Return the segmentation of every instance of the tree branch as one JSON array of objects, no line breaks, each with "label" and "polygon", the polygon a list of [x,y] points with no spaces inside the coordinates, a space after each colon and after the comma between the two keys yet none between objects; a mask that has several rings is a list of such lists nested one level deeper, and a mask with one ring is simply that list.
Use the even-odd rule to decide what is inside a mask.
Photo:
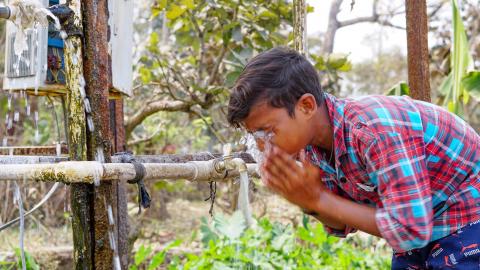
[{"label": "tree branch", "polygon": [[159,129],[157,129],[152,135],[130,141],[127,142],[127,145],[131,147],[132,146],[137,145],[141,143],[147,142],[151,140],[159,134],[161,130]]},{"label": "tree branch", "polygon": [[175,112],[173,111],[189,112],[192,104],[179,101],[159,100],[161,101],[154,101],[149,103],[131,117],[125,121],[125,127],[126,137],[128,138],[131,133],[135,127],[142,123],[146,118],[158,112],[162,111]]}]

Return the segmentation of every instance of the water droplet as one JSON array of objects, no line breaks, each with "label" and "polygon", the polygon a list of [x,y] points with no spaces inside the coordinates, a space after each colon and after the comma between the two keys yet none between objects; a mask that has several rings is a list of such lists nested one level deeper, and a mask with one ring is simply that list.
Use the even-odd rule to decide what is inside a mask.
[{"label": "water droplet", "polygon": [[9,155],[12,156],[14,155],[14,149],[15,148],[11,147],[9,149]]},{"label": "water droplet", "polygon": [[56,154],[57,156],[61,156],[61,144],[57,142],[56,145]]},{"label": "water droplet", "polygon": [[95,160],[101,163],[105,163],[104,150],[102,146],[98,146],[96,149],[96,151]]},{"label": "water droplet", "polygon": [[15,111],[14,116],[14,122],[18,122],[19,121],[19,117],[20,115],[18,111]]},{"label": "water droplet", "polygon": [[89,114],[87,117],[87,124],[90,132],[94,132],[95,129],[92,117]]},{"label": "water droplet", "polygon": [[9,118],[8,120],[7,129],[9,130],[13,127],[13,123],[12,118]]},{"label": "water droplet", "polygon": [[121,266],[119,257],[120,256],[116,255],[114,257],[114,264],[115,270],[121,270]]},{"label": "water droplet", "polygon": [[114,225],[115,223],[113,213],[112,206],[110,205],[109,204],[107,208],[109,223],[110,225]]},{"label": "water droplet", "polygon": [[81,98],[84,98],[85,100],[86,96],[85,88],[82,86],[81,85],[79,89]]},{"label": "water droplet", "polygon": [[73,65],[77,65],[78,63],[78,57],[75,55],[73,55],[72,59],[72,63]]},{"label": "water droplet", "polygon": [[82,74],[79,79],[79,84],[81,87],[85,87],[86,86],[86,82],[84,77]]},{"label": "water droplet", "polygon": [[40,137],[38,127],[37,127],[35,131],[35,135],[34,138],[36,144],[37,142],[37,145],[40,141]]},{"label": "water droplet", "polygon": [[8,137],[4,137],[3,140],[2,145],[3,147],[7,147],[8,145]]},{"label": "water droplet", "polygon": [[90,103],[88,98],[85,98],[84,101],[85,110],[87,114],[90,114],[91,112],[91,108]]},{"label": "water droplet", "polygon": [[67,39],[68,35],[67,34],[63,29],[61,32],[60,30],[60,36],[63,40]]},{"label": "water droplet", "polygon": [[112,250],[116,250],[116,246],[114,234],[111,230],[108,231],[110,246]]}]

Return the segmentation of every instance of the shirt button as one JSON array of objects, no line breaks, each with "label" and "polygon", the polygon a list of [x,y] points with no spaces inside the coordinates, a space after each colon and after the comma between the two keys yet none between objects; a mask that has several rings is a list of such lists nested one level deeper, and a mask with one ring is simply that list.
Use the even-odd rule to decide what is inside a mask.
[{"label": "shirt button", "polygon": [[363,124],[362,126],[362,123],[359,122],[355,124],[355,127],[358,129],[362,128]]},{"label": "shirt button", "polygon": [[345,177],[341,177],[340,180],[341,183],[346,183],[347,181]]}]

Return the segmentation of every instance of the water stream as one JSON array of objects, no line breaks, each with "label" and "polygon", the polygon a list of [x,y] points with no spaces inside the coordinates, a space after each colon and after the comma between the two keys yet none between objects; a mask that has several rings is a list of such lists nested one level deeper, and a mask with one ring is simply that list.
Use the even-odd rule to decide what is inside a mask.
[{"label": "water stream", "polygon": [[253,224],[253,220],[251,210],[249,199],[249,182],[248,173],[249,172],[245,171],[240,173],[240,184],[238,198],[238,204],[237,202],[238,209],[242,212],[246,222],[246,224],[248,227],[252,225]]}]

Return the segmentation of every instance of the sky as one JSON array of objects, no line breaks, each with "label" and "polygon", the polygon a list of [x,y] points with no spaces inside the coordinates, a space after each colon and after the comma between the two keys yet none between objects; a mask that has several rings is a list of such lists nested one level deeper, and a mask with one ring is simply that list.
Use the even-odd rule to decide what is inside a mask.
[{"label": "sky", "polygon": [[[362,23],[338,29],[335,41],[334,52],[345,53],[350,54],[350,60],[355,63],[374,57],[379,50],[385,51],[397,47],[406,55],[406,34],[404,30],[397,29],[389,27],[384,27],[370,23]],[[327,27],[329,10],[332,0],[307,0],[307,4],[314,7],[314,12],[307,15],[307,36],[320,35],[326,31]],[[343,20],[363,16],[370,16],[372,13],[372,4],[373,0],[357,0],[352,11],[350,9],[351,0],[344,0],[342,6],[342,10],[338,16],[339,20]],[[405,26],[404,15],[399,15],[394,20],[395,24],[401,25]]]}]

